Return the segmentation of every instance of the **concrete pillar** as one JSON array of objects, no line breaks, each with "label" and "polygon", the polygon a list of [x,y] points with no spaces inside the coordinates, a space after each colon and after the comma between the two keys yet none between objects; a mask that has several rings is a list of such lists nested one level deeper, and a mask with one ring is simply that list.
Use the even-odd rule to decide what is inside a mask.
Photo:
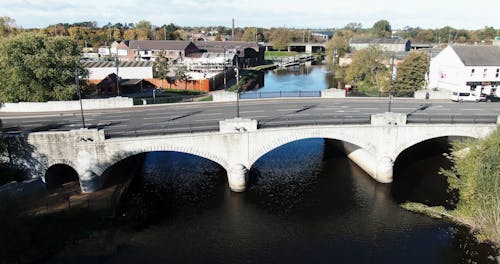
[{"label": "concrete pillar", "polygon": [[227,173],[229,187],[232,191],[237,192],[242,192],[246,190],[248,179],[248,170],[244,165],[240,164],[234,164]]},{"label": "concrete pillar", "polygon": [[388,183],[392,182],[393,174],[393,161],[389,157],[385,156],[379,159],[375,157],[368,151],[355,145],[350,144],[346,142],[341,142],[340,146],[344,151],[349,159],[355,163],[359,167],[374,179],[378,182],[383,183]]},{"label": "concrete pillar", "polygon": [[308,53],[312,53],[312,45],[306,45],[305,48],[305,52]]},{"label": "concrete pillar", "polygon": [[377,162],[376,173],[374,179],[379,182],[382,183],[391,183],[393,180],[393,170],[394,162],[390,157],[386,156],[384,156]]},{"label": "concrete pillar", "polygon": [[288,46],[287,49],[288,52],[291,52],[291,46]]},{"label": "concrete pillar", "polygon": [[82,175],[80,175],[80,184],[82,193],[89,193],[94,192],[100,189],[101,188],[101,184],[100,177],[95,173],[92,171],[88,170]]}]

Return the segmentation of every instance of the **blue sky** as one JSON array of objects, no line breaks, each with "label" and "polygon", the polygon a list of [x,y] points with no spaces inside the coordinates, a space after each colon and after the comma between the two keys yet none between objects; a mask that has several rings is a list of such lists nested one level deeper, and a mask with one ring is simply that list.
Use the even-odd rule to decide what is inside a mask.
[{"label": "blue sky", "polygon": [[500,28],[498,13],[500,9],[500,0],[415,0],[411,1],[395,0],[345,0],[341,1],[333,0],[298,1],[293,0],[140,0],[84,0],[0,0],[0,16],[8,16],[16,20],[16,24],[24,28],[43,27],[60,22],[97,21],[99,26],[109,23],[147,21],[155,25],[160,25],[172,23],[183,26],[230,26],[233,16],[237,27],[257,26],[262,27],[329,28],[342,27],[350,22],[360,22],[365,27],[371,27],[376,20],[387,19],[395,29],[407,26],[429,28],[438,28],[448,25],[455,28],[478,29],[488,26]]}]

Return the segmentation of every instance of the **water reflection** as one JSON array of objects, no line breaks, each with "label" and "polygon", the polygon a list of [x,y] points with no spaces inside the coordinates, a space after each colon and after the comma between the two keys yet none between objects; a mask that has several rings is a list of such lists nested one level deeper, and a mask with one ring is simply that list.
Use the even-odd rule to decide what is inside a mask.
[{"label": "water reflection", "polygon": [[147,209],[152,211],[145,216],[155,215],[156,222],[143,225],[140,229],[129,232],[122,238],[113,241],[120,245],[112,255],[104,256],[100,260],[113,263],[126,262],[236,263],[315,263],[319,262],[362,263],[460,263],[468,258],[460,255],[464,252],[460,236],[451,224],[402,210],[391,196],[391,186],[376,183],[323,139],[309,139],[290,143],[264,156],[250,169],[255,181],[246,193],[234,193],[229,191],[224,170],[216,164],[200,158],[184,154],[164,152],[151,153],[147,155],[144,172],[128,196],[150,194],[144,202],[155,201],[156,205]]},{"label": "water reflection", "polygon": [[262,88],[247,92],[265,92],[288,91],[317,91],[329,88],[328,78],[325,78],[327,71],[326,67],[320,66],[303,65],[301,66],[295,66],[284,69],[278,69],[271,71],[267,71],[264,76],[264,84]]}]

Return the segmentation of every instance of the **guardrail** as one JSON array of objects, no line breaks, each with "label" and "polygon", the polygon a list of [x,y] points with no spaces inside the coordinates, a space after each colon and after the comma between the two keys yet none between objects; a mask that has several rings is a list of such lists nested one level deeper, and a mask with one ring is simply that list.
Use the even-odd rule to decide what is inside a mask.
[{"label": "guardrail", "polygon": [[436,124],[489,124],[497,122],[497,115],[471,115],[449,114],[432,114],[434,115],[426,114],[409,114],[407,117],[407,124],[415,123]]},{"label": "guardrail", "polygon": [[308,116],[307,118],[290,116],[288,117],[282,117],[271,119],[267,119],[259,120],[258,124],[258,128],[285,127],[290,127],[312,125],[337,125],[360,124],[371,124],[371,115],[367,114],[365,115],[326,115]]},{"label": "guardrail", "polygon": [[188,123],[165,123],[154,125],[143,126],[139,127],[129,128],[129,130],[121,130],[109,129],[105,130],[105,138],[128,137],[152,136],[157,135],[164,135],[182,133],[193,133],[210,132],[214,132],[219,131],[219,123],[217,122],[198,123],[194,124]]},{"label": "guardrail", "polygon": [[273,91],[267,92],[249,92],[239,93],[240,99],[250,99],[271,98],[292,97],[321,97],[321,91],[317,90],[319,91],[279,91],[271,92]]}]

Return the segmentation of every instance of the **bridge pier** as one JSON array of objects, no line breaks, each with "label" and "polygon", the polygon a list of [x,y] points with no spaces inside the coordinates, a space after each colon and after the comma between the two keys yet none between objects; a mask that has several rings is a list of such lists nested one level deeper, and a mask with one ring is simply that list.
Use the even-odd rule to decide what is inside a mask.
[{"label": "bridge pier", "polygon": [[102,186],[101,181],[101,177],[92,171],[91,170],[87,170],[81,175],[80,176],[80,185],[82,193],[91,193],[99,190]]},{"label": "bridge pier", "polygon": [[244,165],[240,164],[235,164],[228,170],[227,175],[229,187],[232,191],[237,192],[242,192],[246,190],[248,181],[248,170]]}]

